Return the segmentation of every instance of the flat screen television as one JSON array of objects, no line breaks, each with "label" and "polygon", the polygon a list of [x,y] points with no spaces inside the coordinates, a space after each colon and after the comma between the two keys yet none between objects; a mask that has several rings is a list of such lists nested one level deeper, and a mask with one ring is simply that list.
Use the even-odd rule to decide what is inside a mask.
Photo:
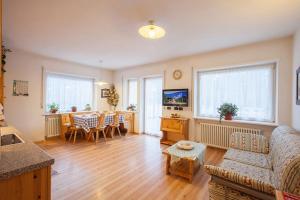
[{"label": "flat screen television", "polygon": [[167,89],[162,91],[162,96],[163,106],[177,106],[188,107],[188,89]]}]

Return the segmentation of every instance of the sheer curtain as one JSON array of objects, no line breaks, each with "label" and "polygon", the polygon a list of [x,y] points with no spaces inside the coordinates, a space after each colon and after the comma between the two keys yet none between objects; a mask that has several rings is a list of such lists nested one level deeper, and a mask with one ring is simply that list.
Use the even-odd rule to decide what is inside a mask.
[{"label": "sheer curtain", "polygon": [[138,88],[137,84],[137,80],[135,79],[131,79],[129,80],[128,81],[128,107],[129,105],[133,105],[137,106],[137,88],[138,90],[137,86]]},{"label": "sheer curtain", "polygon": [[232,103],[237,105],[239,109],[238,115],[236,119],[255,121],[259,121],[274,122],[275,120],[275,78],[275,68],[274,64],[263,65],[228,69],[203,72],[198,72],[198,92],[199,96],[198,103],[198,115],[205,117],[218,117],[217,108],[224,103]]},{"label": "sheer curtain", "polygon": [[148,134],[159,136],[161,136],[160,127],[160,118],[162,115],[162,78],[160,77],[156,77],[154,78],[146,78],[145,81],[145,114],[145,133]]},{"label": "sheer curtain", "polygon": [[72,106],[76,106],[78,111],[83,111],[87,103],[93,106],[93,99],[94,83],[93,79],[84,78],[72,76],[58,74],[52,73],[46,73],[46,90],[45,88],[46,95],[46,106],[52,103],[56,103],[59,104],[59,111],[70,111]]}]

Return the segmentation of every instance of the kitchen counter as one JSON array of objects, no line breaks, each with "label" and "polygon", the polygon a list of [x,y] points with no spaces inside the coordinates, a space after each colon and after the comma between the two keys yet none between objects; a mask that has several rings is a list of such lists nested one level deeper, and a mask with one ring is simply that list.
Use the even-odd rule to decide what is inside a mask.
[{"label": "kitchen counter", "polygon": [[1,135],[11,134],[15,134],[19,136],[25,143],[11,144],[13,145],[0,146],[0,180],[4,180],[16,176],[20,175],[24,173],[29,172],[43,168],[53,164],[55,160],[40,148],[29,140],[21,133],[11,126],[6,127],[1,127]]}]

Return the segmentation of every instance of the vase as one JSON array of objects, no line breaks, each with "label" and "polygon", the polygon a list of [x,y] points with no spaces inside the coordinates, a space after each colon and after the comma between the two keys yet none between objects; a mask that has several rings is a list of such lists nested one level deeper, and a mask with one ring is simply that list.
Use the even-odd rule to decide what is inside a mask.
[{"label": "vase", "polygon": [[54,114],[59,110],[56,109],[51,109],[50,112]]},{"label": "vase", "polygon": [[78,107],[75,106],[71,107],[72,112],[77,112],[77,108]]},{"label": "vase", "polygon": [[232,120],[233,118],[232,113],[227,113],[225,116],[225,120]]}]

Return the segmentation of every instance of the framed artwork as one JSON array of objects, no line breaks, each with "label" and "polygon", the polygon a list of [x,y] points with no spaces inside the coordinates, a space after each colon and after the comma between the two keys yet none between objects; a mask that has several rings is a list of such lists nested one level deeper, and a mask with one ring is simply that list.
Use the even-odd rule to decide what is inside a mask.
[{"label": "framed artwork", "polygon": [[29,96],[28,91],[28,81],[18,80],[14,80],[13,83],[13,96]]},{"label": "framed artwork", "polygon": [[300,105],[300,67],[299,67],[296,72],[296,104],[299,105]]},{"label": "framed artwork", "polygon": [[110,89],[101,89],[101,98],[106,98],[110,96]]}]

